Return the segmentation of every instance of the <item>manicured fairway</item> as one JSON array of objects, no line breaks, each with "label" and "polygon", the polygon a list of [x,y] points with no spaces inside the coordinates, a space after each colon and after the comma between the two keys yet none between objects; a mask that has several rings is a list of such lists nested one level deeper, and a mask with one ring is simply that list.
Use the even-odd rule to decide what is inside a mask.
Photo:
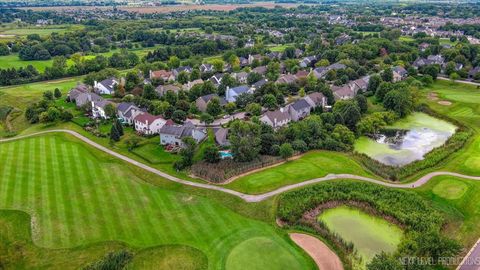
[{"label": "manicured fairway", "polygon": [[444,233],[460,241],[465,247],[470,248],[476,242],[480,235],[480,204],[480,200],[476,199],[480,197],[480,181],[471,181],[449,176],[443,176],[432,179],[427,185],[415,190],[421,195],[432,202],[433,205],[447,214],[448,226],[445,226]]},{"label": "manicured fairway", "polygon": [[357,163],[348,156],[342,153],[326,151],[312,151],[307,153],[298,159],[290,161],[281,165],[248,175],[235,180],[226,186],[233,189],[248,193],[261,193],[272,190],[285,185],[292,184],[324,176],[331,173],[347,173],[368,176],[372,176],[367,172]]},{"label": "manicured fairway", "polygon": [[375,217],[365,213],[357,209],[344,206],[329,209],[322,213],[319,218],[331,231],[340,235],[346,242],[352,242],[362,258],[368,262],[377,254],[383,251],[390,253],[395,251],[402,238],[403,234],[402,230],[398,227],[381,218]]},{"label": "manicured fairway", "polygon": [[[198,249],[205,253],[208,259],[209,269],[223,269],[227,259],[242,264],[244,259],[235,257],[242,255],[232,251],[238,245],[250,239],[268,239],[271,252],[266,251],[261,246],[249,245],[248,251],[252,254],[264,253],[263,258],[276,269],[309,269],[313,267],[312,261],[286,240],[287,235],[280,235],[270,225],[244,217],[207,198],[173,191],[153,186],[144,182],[135,175],[122,163],[65,135],[57,135],[42,136],[0,144],[0,208],[26,211],[32,216],[33,232],[32,237],[35,244],[47,248],[69,248],[82,245],[112,240],[122,241],[136,247],[148,247],[162,245],[187,245]],[[283,254],[284,260],[276,260],[278,251]]]}]

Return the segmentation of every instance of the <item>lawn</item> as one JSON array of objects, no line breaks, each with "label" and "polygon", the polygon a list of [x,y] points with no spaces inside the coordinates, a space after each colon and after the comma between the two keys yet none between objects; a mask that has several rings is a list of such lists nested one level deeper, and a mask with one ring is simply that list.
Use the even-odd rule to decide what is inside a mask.
[{"label": "lawn", "polygon": [[2,24],[0,28],[0,41],[4,40],[7,41],[11,40],[16,39],[26,38],[27,35],[33,34],[37,34],[41,36],[41,37],[45,37],[53,33],[63,33],[71,31],[78,31],[83,29],[85,27],[82,25],[71,25],[69,24],[55,25],[39,26],[21,23],[10,23],[8,24]]},{"label": "lawn", "polygon": [[458,240],[468,249],[476,242],[480,235],[480,228],[478,225],[480,222],[480,201],[473,198],[478,198],[480,193],[480,182],[468,180],[450,176],[436,177],[424,186],[415,190],[421,195],[432,202],[434,206],[446,213],[449,222],[444,231],[445,235],[448,235]]},{"label": "lawn", "polygon": [[[0,87],[0,106],[4,106],[6,105],[14,107],[14,112],[10,113],[9,122],[13,128],[12,132],[19,132],[29,127],[30,125],[26,120],[24,116],[24,112],[27,106],[32,103],[41,100],[43,92],[48,90],[52,91],[56,88],[60,88],[64,98],[68,91],[78,83],[81,81],[82,77],[73,77],[70,78],[34,83],[19,85],[16,86]],[[2,132],[0,130],[0,137],[2,136]]]},{"label": "lawn", "polygon": [[287,43],[289,44],[281,44],[273,46],[268,46],[267,48],[274,52],[283,52],[287,47],[291,47],[295,44],[291,43]]},{"label": "lawn", "polygon": [[359,164],[354,161],[347,155],[342,153],[326,151],[312,151],[305,154],[301,157],[295,160],[289,161],[281,165],[250,174],[235,180],[226,186],[232,189],[251,194],[262,193],[273,190],[286,185],[297,183],[316,178],[325,176],[331,173],[345,173],[356,174],[366,176],[373,176],[364,170]]},{"label": "lawn", "polygon": [[[0,166],[0,208],[20,210],[29,214],[33,219],[32,239],[35,246],[45,248],[45,252],[63,248],[70,248],[109,241],[120,241],[131,247],[140,249],[164,245],[176,245],[193,247],[203,252],[208,259],[208,269],[236,269],[247,263],[250,258],[263,254],[259,260],[267,261],[271,269],[314,269],[313,262],[288,240],[287,236],[270,225],[238,214],[223,205],[213,196],[198,196],[193,192],[185,193],[179,191],[179,185],[170,183],[162,186],[154,186],[143,181],[144,177],[151,183],[155,177],[143,171],[133,169],[122,162],[85,145],[67,135],[56,134],[41,136],[0,144],[0,156],[5,157]],[[249,239],[265,239],[267,244],[258,246],[250,244]],[[62,256],[64,261],[78,249],[66,251]],[[37,268],[39,265],[30,265],[26,268]],[[236,253],[237,248],[246,252]],[[282,259],[278,260],[278,253],[282,254]],[[72,262],[67,268],[75,268]],[[177,256],[183,256],[181,252]]]}]

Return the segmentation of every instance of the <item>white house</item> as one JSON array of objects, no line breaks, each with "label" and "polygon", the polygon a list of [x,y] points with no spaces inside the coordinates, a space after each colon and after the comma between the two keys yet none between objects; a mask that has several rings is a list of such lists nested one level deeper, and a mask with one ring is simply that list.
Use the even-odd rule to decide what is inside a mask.
[{"label": "white house", "polygon": [[106,114],[105,109],[108,104],[114,104],[111,102],[103,99],[98,101],[93,101],[91,102],[92,108],[92,117],[95,118],[101,118],[105,119],[109,118]]},{"label": "white house", "polygon": [[154,116],[146,112],[143,113],[139,114],[134,118],[134,120],[135,130],[140,133],[146,135],[158,134],[161,128],[165,125],[167,121],[160,116]]},{"label": "white house", "polygon": [[94,84],[94,89],[96,93],[101,94],[105,94],[110,95],[114,93],[114,87],[120,83],[113,77],[104,80],[100,82],[95,81]]}]

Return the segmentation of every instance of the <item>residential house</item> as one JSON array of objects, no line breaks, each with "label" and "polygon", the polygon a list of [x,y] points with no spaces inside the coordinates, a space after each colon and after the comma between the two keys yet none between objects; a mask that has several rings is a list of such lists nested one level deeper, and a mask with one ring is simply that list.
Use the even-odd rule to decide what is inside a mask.
[{"label": "residential house", "polygon": [[301,62],[299,64],[300,67],[304,68],[309,67],[314,65],[316,60],[316,56],[310,56],[303,58]]},{"label": "residential house", "polygon": [[173,93],[178,94],[179,91],[181,91],[181,88],[178,86],[170,84],[166,85],[159,85],[155,90],[157,93],[159,97],[161,97],[167,93],[168,91],[172,91]]},{"label": "residential house", "polygon": [[323,79],[326,75],[329,70],[327,67],[318,67],[314,69],[310,72],[318,79]]},{"label": "residential house", "polygon": [[314,108],[319,107],[325,108],[327,105],[327,99],[322,93],[318,92],[315,92],[308,94],[304,99],[309,103],[310,107]]},{"label": "residential house", "polygon": [[214,71],[214,66],[211,64],[205,63],[201,65],[200,68],[201,73],[209,73]]},{"label": "residential house", "polygon": [[347,85],[339,86],[332,86],[332,90],[335,100],[343,100],[350,99],[354,98],[357,93],[355,87],[352,87],[352,85],[346,84]]},{"label": "residential house", "polygon": [[219,95],[213,94],[208,94],[210,95],[205,95],[200,97],[196,99],[195,104],[196,102],[196,107],[202,112],[206,112],[207,106],[210,101],[214,98],[218,98],[220,102],[220,105],[223,106],[227,103],[225,99],[222,97],[217,96]]},{"label": "residential house", "polygon": [[282,74],[276,81],[277,84],[289,84],[294,83],[297,79],[295,75],[289,74]]},{"label": "residential house", "polygon": [[194,70],[189,66],[183,66],[172,70],[173,75],[174,75],[176,79],[180,73],[183,72],[190,73]]},{"label": "residential house", "polygon": [[91,102],[92,110],[92,117],[95,118],[100,118],[105,119],[109,118],[106,114],[105,109],[107,105],[112,104],[114,104],[112,102],[102,99],[103,100],[93,101]]},{"label": "residential house", "polygon": [[429,55],[427,58],[428,60],[432,62],[432,64],[434,64],[443,65],[445,60],[443,56],[441,55]]},{"label": "residential house", "polygon": [[135,130],[139,133],[145,135],[149,135],[158,134],[161,128],[165,125],[167,121],[160,116],[156,116],[152,115],[147,112],[144,112],[139,114],[134,118],[134,122]]},{"label": "residential house", "polygon": [[214,75],[209,79],[217,88],[220,85],[224,75],[223,73],[218,73]]},{"label": "residential house", "polygon": [[422,42],[424,43],[419,44],[419,47],[420,51],[424,52],[426,49],[430,47],[430,44],[428,43]]},{"label": "residential house", "polygon": [[[76,96],[74,100],[76,104],[77,107],[81,107],[87,104],[91,104],[91,102],[96,101],[100,101],[104,99],[95,93],[88,92],[86,93],[81,93],[77,96]],[[73,101],[72,99],[71,101]]]},{"label": "residential house", "polygon": [[253,68],[252,71],[253,72],[261,75],[265,75],[267,72],[267,67],[265,66],[258,66],[260,67]]},{"label": "residential house", "polygon": [[404,67],[400,66],[396,66],[392,68],[393,76],[393,82],[398,82],[403,80],[407,78],[408,77],[408,73],[406,69]]},{"label": "residential house", "polygon": [[229,102],[235,102],[237,97],[241,94],[246,93],[250,93],[252,92],[249,86],[247,85],[240,85],[242,86],[232,87],[234,88],[227,87],[226,92],[226,100]]},{"label": "residential house", "polygon": [[190,137],[194,139],[198,143],[205,139],[207,136],[207,131],[203,128],[196,128],[192,123],[187,123],[183,125],[165,125],[159,130],[160,140],[160,144],[165,145],[174,145],[184,147],[184,144],[182,139],[186,137]]},{"label": "residential house", "polygon": [[288,111],[290,115],[291,120],[294,121],[298,121],[308,116],[309,115],[312,108],[305,98],[301,98],[288,106]]},{"label": "residential house", "polygon": [[300,58],[303,54],[304,52],[300,49],[295,49],[295,56],[296,58]]},{"label": "residential house", "polygon": [[138,108],[135,104],[127,102],[121,102],[117,107],[117,117],[123,121],[121,122],[131,125],[134,123],[134,119],[137,115],[142,113],[146,111],[146,110]]},{"label": "residential house", "polygon": [[250,48],[254,47],[255,43],[253,39],[248,39],[244,46],[246,48]]},{"label": "residential house", "polygon": [[276,59],[281,60],[283,55],[283,53],[281,52],[276,51],[268,53],[266,55],[269,59],[273,60]]},{"label": "residential house", "polygon": [[201,84],[202,84],[205,82],[201,79],[195,79],[197,80],[187,82],[186,84],[182,85],[182,89],[187,91],[191,89],[194,85]]},{"label": "residential house", "polygon": [[480,66],[478,66],[476,67],[471,69],[468,73],[469,80],[470,79],[475,79],[478,75],[480,72]]},{"label": "residential house", "polygon": [[363,77],[358,79],[351,82],[351,83],[355,84],[357,89],[362,91],[362,92],[367,90],[368,89],[369,79],[370,81],[370,76],[365,76]]},{"label": "residential house", "polygon": [[347,34],[342,34],[342,35],[338,37],[335,40],[335,44],[338,45],[336,46],[341,45],[345,44],[351,40],[351,37]]},{"label": "residential house", "polygon": [[239,57],[239,61],[240,67],[244,67],[249,65],[249,62],[247,58],[243,57]]},{"label": "residential house", "polygon": [[233,73],[232,76],[235,80],[236,79],[239,83],[243,84],[246,84],[248,80],[248,73],[243,71],[238,73]]},{"label": "residential house", "polygon": [[213,128],[214,135],[215,137],[215,141],[218,145],[223,146],[229,146],[230,144],[229,140],[228,139],[228,129],[219,127],[220,128]]},{"label": "residential house", "polygon": [[248,62],[250,66],[255,60],[256,60],[260,62],[264,59],[263,58],[260,54],[256,54],[254,55],[249,55],[248,58]]},{"label": "residential house", "polygon": [[99,94],[103,94],[110,95],[114,93],[114,87],[119,84],[119,83],[116,78],[112,77],[99,82],[95,81],[94,82],[94,88],[95,92]]},{"label": "residential house", "polygon": [[69,92],[67,96],[67,101],[72,102],[76,101],[75,100],[80,94],[87,93],[89,92],[89,88],[87,85],[83,84],[79,84],[74,88],[72,88]]},{"label": "residential house", "polygon": [[251,86],[252,92],[253,92],[259,89],[268,82],[268,79],[264,78],[266,79],[262,79],[258,81],[251,85],[253,86]]},{"label": "residential house", "polygon": [[268,111],[265,113],[260,117],[260,121],[274,128],[275,129],[279,128],[288,124],[291,120],[290,113],[289,115],[288,109],[286,109],[282,107],[282,108],[278,109],[274,111]]},{"label": "residential house", "polygon": [[173,72],[165,70],[160,70],[154,71],[150,70],[149,78],[152,80],[156,79],[160,79],[166,82],[175,80],[175,75],[174,77]]},{"label": "residential house", "polygon": [[309,73],[309,71],[303,70],[299,70],[295,75],[297,79],[306,79],[308,77]]},{"label": "residential house", "polygon": [[330,70],[336,70],[345,69],[347,68],[346,65],[345,65],[341,63],[337,62],[337,63],[332,64],[327,67],[329,71]]}]

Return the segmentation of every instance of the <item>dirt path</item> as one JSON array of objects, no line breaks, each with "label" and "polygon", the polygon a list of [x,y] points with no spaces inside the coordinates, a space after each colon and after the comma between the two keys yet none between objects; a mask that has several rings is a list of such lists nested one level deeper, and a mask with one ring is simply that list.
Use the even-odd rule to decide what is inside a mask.
[{"label": "dirt path", "polygon": [[290,233],[290,238],[307,253],[310,255],[317,265],[320,270],[343,270],[343,266],[339,258],[330,248],[317,238],[306,234],[296,233]]},{"label": "dirt path", "polygon": [[301,187],[321,182],[339,179],[350,179],[368,182],[394,188],[407,188],[405,189],[415,188],[424,185],[434,177],[445,175],[480,181],[480,176],[472,176],[449,172],[433,172],[426,175],[411,183],[402,184],[378,180],[362,176],[347,174],[330,174],[324,177],[318,178],[282,187],[272,191],[263,194],[253,195],[243,193],[216,185],[193,182],[178,178],[161,171],[109,149],[72,130],[58,129],[39,132],[27,135],[4,139],[0,139],[0,143],[16,140],[49,133],[67,133],[100,150],[117,158],[155,174],[171,181],[190,186],[218,191],[230,194],[238,197],[247,202],[259,202],[267,199],[287,191]]}]

